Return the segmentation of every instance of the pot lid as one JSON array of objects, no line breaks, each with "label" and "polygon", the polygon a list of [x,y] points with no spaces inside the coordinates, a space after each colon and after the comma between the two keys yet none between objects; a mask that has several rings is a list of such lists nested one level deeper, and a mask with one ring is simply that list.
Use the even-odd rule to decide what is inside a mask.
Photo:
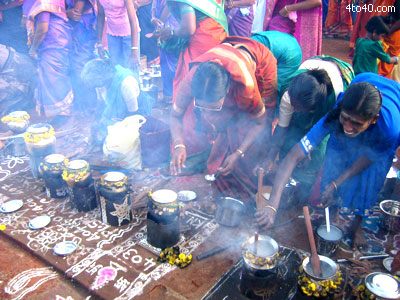
[{"label": "pot lid", "polygon": [[49,131],[52,127],[50,124],[42,123],[37,123],[32,125],[27,128],[27,132],[31,133],[32,134],[39,134],[44,133]]},{"label": "pot lid", "polygon": [[9,116],[15,118],[19,118],[24,116],[29,114],[25,111],[14,111],[10,113],[9,112]]},{"label": "pot lid", "polygon": [[78,170],[86,167],[89,164],[84,160],[73,160],[68,163],[67,168],[73,170]]},{"label": "pot lid", "polygon": [[327,227],[324,223],[323,225],[320,225],[317,230],[317,235],[324,240],[334,242],[341,240],[343,237],[343,232],[340,228],[336,227],[338,226],[330,225],[330,232],[327,231]]},{"label": "pot lid", "polygon": [[372,273],[367,276],[365,280],[365,284],[369,291],[375,295],[387,299],[398,299],[400,296],[400,282],[394,277],[392,275],[378,272]]},{"label": "pot lid", "polygon": [[124,180],[125,176],[125,174],[121,172],[109,172],[105,174],[104,175],[104,180],[110,182],[119,182]]},{"label": "pot lid", "polygon": [[177,200],[177,194],[175,191],[167,189],[160,189],[162,190],[158,190],[152,193],[152,199],[157,202],[159,203],[168,204],[166,203],[171,203]]},{"label": "pot lid", "polygon": [[60,154],[49,154],[51,155],[47,155],[44,159],[46,163],[53,164],[60,163],[64,161],[65,157],[64,155]]}]

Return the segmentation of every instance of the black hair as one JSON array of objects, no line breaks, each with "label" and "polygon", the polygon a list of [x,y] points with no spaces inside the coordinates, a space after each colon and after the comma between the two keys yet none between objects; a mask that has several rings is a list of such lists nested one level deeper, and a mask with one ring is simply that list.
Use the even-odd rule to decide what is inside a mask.
[{"label": "black hair", "polygon": [[384,17],[380,16],[374,16],[368,21],[365,27],[366,30],[371,33],[382,34],[386,34],[387,36],[390,32],[390,24],[388,24],[388,22]]},{"label": "black hair", "polygon": [[97,58],[91,60],[85,64],[81,72],[81,78],[85,85],[97,87],[103,86],[111,80],[114,75],[114,66],[109,58]]},{"label": "black hair", "polygon": [[192,95],[197,99],[208,102],[215,102],[226,96],[230,83],[230,75],[228,71],[221,65],[217,63],[213,62],[202,62],[198,67],[193,76],[191,84]]},{"label": "black hair", "polygon": [[289,87],[288,92],[293,106],[301,106],[303,110],[308,112],[312,110],[325,100],[328,95],[333,91],[332,83],[326,71],[322,69],[312,69],[314,70],[309,70],[294,77]]},{"label": "black hair", "polygon": [[382,97],[380,91],[373,85],[369,83],[365,82],[359,82],[349,86],[345,93],[344,93],[342,101],[337,105],[337,107],[329,112],[326,118],[325,123],[329,123],[333,121],[338,119],[340,114],[341,110],[344,110],[355,113],[359,116],[369,120],[373,119],[379,112],[381,108],[382,104]]}]

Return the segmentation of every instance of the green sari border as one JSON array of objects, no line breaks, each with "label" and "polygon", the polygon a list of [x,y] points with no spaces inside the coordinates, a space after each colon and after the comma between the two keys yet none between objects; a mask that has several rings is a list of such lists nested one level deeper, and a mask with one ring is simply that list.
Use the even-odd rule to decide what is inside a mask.
[{"label": "green sari border", "polygon": [[224,0],[222,0],[221,5],[216,2],[211,0],[199,0],[195,1],[191,0],[167,0],[167,4],[169,2],[179,2],[187,4],[194,8],[198,10],[217,21],[224,29],[229,35],[228,24],[224,9],[223,10],[224,4]]}]

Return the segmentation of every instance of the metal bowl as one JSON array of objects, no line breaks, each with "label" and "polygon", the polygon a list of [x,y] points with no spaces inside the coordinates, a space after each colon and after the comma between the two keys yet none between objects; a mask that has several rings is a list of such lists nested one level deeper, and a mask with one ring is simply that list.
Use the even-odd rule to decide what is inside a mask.
[{"label": "metal bowl", "polygon": [[245,206],[243,202],[237,199],[229,197],[224,197],[219,199],[216,203],[217,207],[215,215],[216,221],[220,224],[225,226],[232,227],[238,226],[242,219],[245,212]]},{"label": "metal bowl", "polygon": [[400,203],[399,201],[391,200],[383,200],[380,204],[379,206],[382,213],[381,220],[381,226],[385,229],[389,231],[397,233],[400,232]]},{"label": "metal bowl", "polygon": [[373,294],[378,297],[386,299],[399,299],[400,295],[400,281],[394,277],[392,275],[378,272],[376,272],[368,275],[365,279],[365,287]]},{"label": "metal bowl", "polygon": [[306,257],[303,261],[302,265],[304,270],[307,275],[317,280],[332,280],[336,275],[338,271],[338,266],[336,262],[326,256],[318,255],[320,262],[321,267],[322,275],[321,277],[315,275],[313,271],[312,266],[310,261],[310,257]]}]

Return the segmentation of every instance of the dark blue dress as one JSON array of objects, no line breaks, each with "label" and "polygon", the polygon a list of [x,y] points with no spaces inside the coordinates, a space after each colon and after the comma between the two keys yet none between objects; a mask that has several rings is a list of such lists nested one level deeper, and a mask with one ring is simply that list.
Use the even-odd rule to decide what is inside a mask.
[{"label": "dark blue dress", "polygon": [[[382,187],[396,150],[400,143],[400,84],[396,82],[373,73],[363,73],[356,76],[351,84],[359,82],[368,82],[376,86],[382,94],[382,107],[379,113],[379,118],[376,124],[370,125],[368,129],[354,138],[346,137],[342,130],[338,130],[338,119],[324,126],[325,116],[315,125],[299,143],[306,155],[321,142],[325,136],[330,135],[327,148],[322,178],[321,191],[325,190],[326,185],[337,178],[361,156],[364,155],[374,163],[362,172],[348,180],[339,187],[338,192],[341,202],[341,213],[347,213],[352,212],[356,215],[368,215],[371,208],[375,203],[379,192]],[[341,101],[343,95],[339,95],[337,104]]]}]

